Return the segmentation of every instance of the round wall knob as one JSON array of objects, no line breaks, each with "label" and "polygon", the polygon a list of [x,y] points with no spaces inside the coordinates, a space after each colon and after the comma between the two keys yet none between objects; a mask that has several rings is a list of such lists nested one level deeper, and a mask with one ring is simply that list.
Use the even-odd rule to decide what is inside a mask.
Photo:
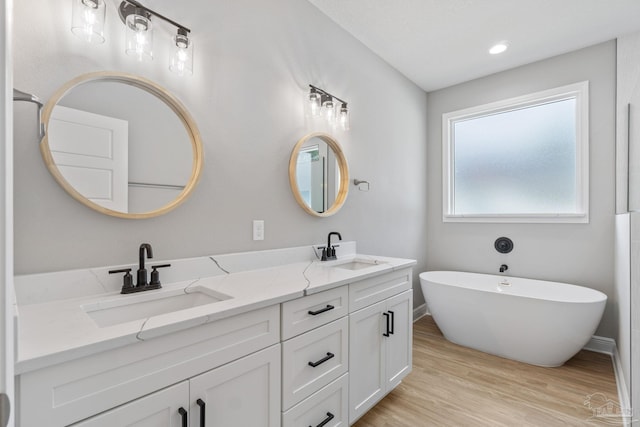
[{"label": "round wall knob", "polygon": [[512,240],[506,237],[500,237],[495,241],[494,245],[495,249],[499,252],[505,254],[511,252],[513,249],[514,245]]}]

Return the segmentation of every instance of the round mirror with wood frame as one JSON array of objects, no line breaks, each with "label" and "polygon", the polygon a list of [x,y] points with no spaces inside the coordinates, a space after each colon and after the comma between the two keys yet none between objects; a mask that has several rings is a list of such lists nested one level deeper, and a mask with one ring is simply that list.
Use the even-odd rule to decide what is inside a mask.
[{"label": "round mirror with wood frame", "polygon": [[194,120],[178,99],[154,82],[138,76],[116,72],[97,72],[82,75],[68,82],[56,91],[43,109],[43,121],[47,128],[40,145],[40,150],[47,168],[63,189],[79,202],[103,214],[122,218],[139,219],[159,216],[177,207],[192,193],[200,177],[203,163],[203,150],[200,135]]},{"label": "round mirror with wood frame", "polygon": [[319,217],[328,217],[338,212],[346,200],[348,192],[349,174],[347,160],[338,142],[332,137],[325,133],[312,133],[300,139],[293,148],[289,164],[289,177],[291,189],[296,200],[303,210],[311,215]]}]

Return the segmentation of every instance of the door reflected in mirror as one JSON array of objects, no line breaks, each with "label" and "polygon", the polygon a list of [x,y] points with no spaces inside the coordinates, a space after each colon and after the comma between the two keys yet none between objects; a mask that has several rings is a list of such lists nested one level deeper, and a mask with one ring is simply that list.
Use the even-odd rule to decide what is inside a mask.
[{"label": "door reflected in mirror", "polygon": [[45,108],[47,132],[42,145],[42,152],[48,167],[60,184],[74,197],[90,207],[110,215],[133,218],[151,217],[166,212],[179,204],[193,189],[201,170],[202,151],[197,129],[185,109],[171,96],[158,86],[146,80],[119,74],[94,73],[75,80],[64,86]]},{"label": "door reflected in mirror", "polygon": [[348,170],[345,157],[338,143],[327,134],[312,134],[300,140],[294,148],[290,162],[290,183],[295,197],[304,210],[313,215],[320,216],[330,216],[339,210],[346,198],[348,187]]}]

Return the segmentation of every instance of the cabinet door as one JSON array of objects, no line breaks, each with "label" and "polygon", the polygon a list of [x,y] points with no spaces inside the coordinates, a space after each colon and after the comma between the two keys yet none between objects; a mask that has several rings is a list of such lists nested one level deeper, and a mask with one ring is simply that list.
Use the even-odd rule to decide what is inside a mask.
[{"label": "cabinet door", "polygon": [[413,291],[409,290],[388,299],[386,309],[391,317],[392,333],[385,339],[386,353],[386,392],[390,391],[397,386],[400,382],[412,370],[412,295]]},{"label": "cabinet door", "polygon": [[383,339],[387,339],[382,335],[386,330],[386,317],[382,315],[386,310],[386,300],[350,314],[349,319],[349,378],[349,417],[350,425],[385,395],[385,359]]},{"label": "cabinet door", "polygon": [[[280,426],[281,384],[281,378],[280,343],[230,363],[191,379],[190,384],[190,395],[191,399],[190,418],[190,427],[200,427],[202,414],[205,414],[206,426],[225,427],[229,426],[276,427]],[[199,405],[199,401],[204,403],[204,407]]]},{"label": "cabinet door", "polygon": [[186,411],[189,406],[189,385],[187,380],[159,391],[78,423],[72,425],[76,427],[111,427],[115,426],[132,427],[182,427],[182,416],[179,412],[180,407]]}]

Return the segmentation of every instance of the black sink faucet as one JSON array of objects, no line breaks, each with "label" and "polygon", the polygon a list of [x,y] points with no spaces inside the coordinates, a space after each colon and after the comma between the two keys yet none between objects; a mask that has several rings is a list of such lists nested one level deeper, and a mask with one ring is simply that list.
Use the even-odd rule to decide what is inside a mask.
[{"label": "black sink faucet", "polygon": [[152,265],[151,280],[152,281],[148,282],[148,277],[145,265],[145,254],[148,259],[153,258],[153,253],[151,245],[148,243],[142,243],[139,248],[139,268],[137,272],[137,284],[134,285],[131,273],[131,268],[126,268],[109,271],[109,274],[122,273],[126,273],[123,277],[123,284],[121,292],[122,294],[126,294],[161,288],[161,284],[158,269],[172,266],[170,264]]},{"label": "black sink faucet", "polygon": [[333,260],[337,259],[335,249],[336,245],[332,246],[331,243],[331,238],[332,234],[337,236],[339,240],[342,240],[341,234],[338,232],[330,232],[328,235],[327,245],[323,250],[322,254],[321,261]]},{"label": "black sink faucet", "polygon": [[148,243],[144,243],[140,245],[139,252],[139,268],[137,272],[137,287],[144,286],[148,285],[147,275],[147,271],[145,267],[145,251],[148,258],[151,259],[153,258],[153,253],[151,245]]}]

